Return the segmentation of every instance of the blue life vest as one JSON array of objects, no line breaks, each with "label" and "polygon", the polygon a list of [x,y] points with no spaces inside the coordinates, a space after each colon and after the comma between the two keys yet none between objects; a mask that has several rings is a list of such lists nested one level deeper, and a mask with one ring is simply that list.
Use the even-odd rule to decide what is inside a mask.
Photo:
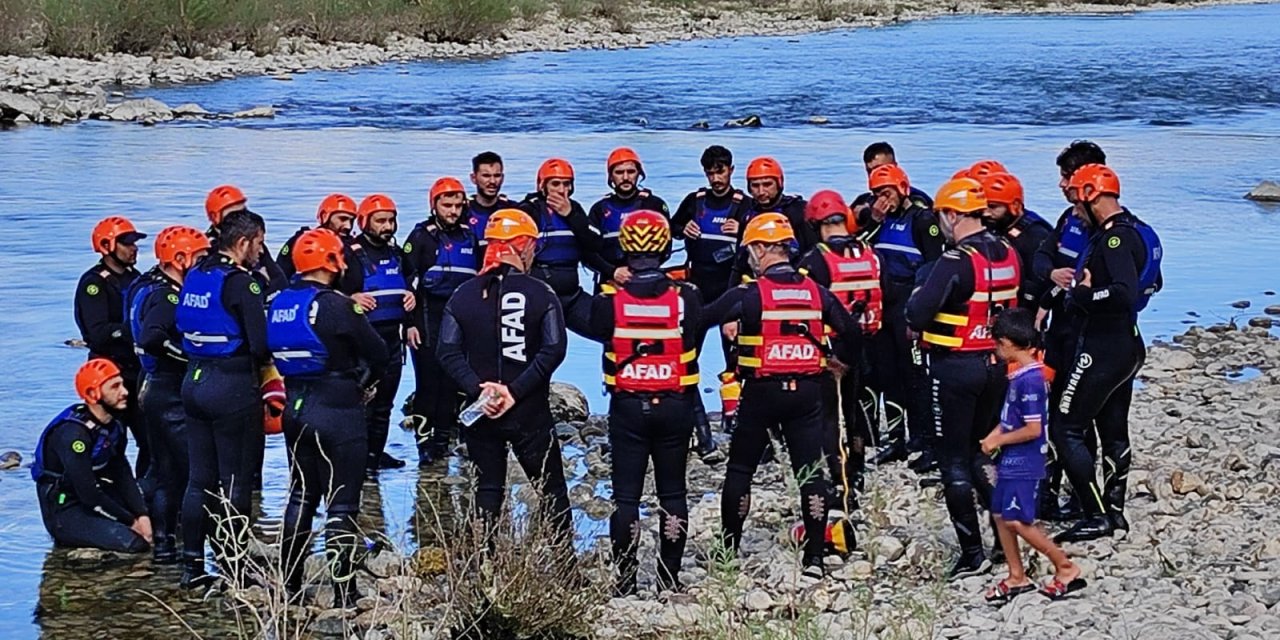
[{"label": "blue life vest", "polygon": [[76,423],[88,429],[92,435],[93,441],[90,452],[93,471],[99,471],[109,464],[117,445],[124,437],[124,428],[118,420],[96,427],[85,404],[76,404],[68,407],[56,416],[44,429],[38,439],[30,471],[33,480],[38,482],[42,480],[57,480],[62,474],[47,470],[44,458],[44,447],[46,439],[53,429],[65,422]]},{"label": "blue life vest", "polygon": [[916,245],[913,233],[913,228],[915,221],[915,210],[903,215],[887,218],[883,221],[873,247],[881,257],[883,270],[891,280],[913,282],[917,271],[924,263],[923,254]]},{"label": "blue life vest", "polygon": [[611,195],[603,199],[604,211],[599,230],[604,240],[601,256],[611,264],[618,265],[623,263],[624,258],[619,239],[622,221],[627,214],[640,209],[645,201],[650,195],[649,190],[639,190],[627,203],[621,203]]},{"label": "blue life vest", "polygon": [[475,196],[468,198],[466,204],[466,222],[476,238],[478,246],[485,247],[489,243],[483,238],[489,217],[498,210],[509,208],[515,208],[515,204],[510,201],[505,195],[499,194],[495,203],[492,207],[484,207],[477,202]]},{"label": "blue life vest", "polygon": [[1152,227],[1144,222],[1136,220],[1134,225],[1142,239],[1145,250],[1145,260],[1144,265],[1138,277],[1139,291],[1135,312],[1139,312],[1145,309],[1157,289],[1163,253],[1161,241]]},{"label": "blue life vest", "polygon": [[267,344],[275,360],[276,367],[282,376],[315,376],[325,372],[328,356],[327,349],[316,333],[313,326],[318,308],[317,296],[323,291],[317,286],[311,285],[304,287],[292,287],[283,291],[273,299],[268,311]]},{"label": "blue life vest", "polygon": [[175,314],[176,326],[183,336],[183,350],[193,358],[198,359],[228,358],[234,356],[244,342],[241,326],[221,302],[226,280],[235,267],[220,262],[208,267],[202,264],[190,270],[186,276],[181,290],[179,304]]},{"label": "blue life vest", "polygon": [[1047,226],[1052,227],[1047,221],[1036,212],[1025,208],[1021,220],[1025,220],[1027,226],[1033,226],[1038,223],[1043,223]]},{"label": "blue life vest", "polygon": [[697,239],[690,239],[685,242],[687,256],[691,262],[702,264],[714,264],[725,263],[732,259],[738,236],[726,234],[723,229],[725,223],[732,219],[732,211],[743,199],[741,192],[734,191],[727,205],[720,208],[713,208],[707,205],[707,189],[701,189],[696,192],[693,218],[702,233]]},{"label": "blue life vest", "polygon": [[146,353],[139,345],[142,329],[143,306],[151,293],[161,286],[167,284],[153,278],[147,273],[134,280],[126,290],[125,297],[125,307],[134,346],[134,351],[138,358],[145,373],[153,373],[156,368],[156,358]]},{"label": "blue life vest", "polygon": [[562,216],[550,210],[545,201],[538,201],[538,208],[540,213],[538,217],[539,233],[535,262],[540,265],[555,266],[577,266],[581,258],[581,252],[576,238],[566,216]]},{"label": "blue life vest", "polygon": [[371,323],[400,322],[406,315],[403,305],[403,297],[408,291],[402,270],[401,252],[392,244],[389,248],[388,257],[375,262],[365,253],[362,258],[371,262],[372,269],[366,269],[364,273],[364,292],[374,297],[378,305],[371,311],[367,311],[366,315]]},{"label": "blue life vest", "polygon": [[420,275],[418,287],[425,296],[447,300],[457,288],[477,274],[479,263],[476,236],[467,226],[461,226],[452,232],[437,227],[433,234],[437,241],[437,251],[433,265]]},{"label": "blue life vest", "polygon": [[1071,213],[1068,208],[1067,219],[1060,232],[1057,250],[1058,257],[1073,265],[1078,269],[1083,266],[1084,255],[1089,241],[1089,232],[1081,220]]}]

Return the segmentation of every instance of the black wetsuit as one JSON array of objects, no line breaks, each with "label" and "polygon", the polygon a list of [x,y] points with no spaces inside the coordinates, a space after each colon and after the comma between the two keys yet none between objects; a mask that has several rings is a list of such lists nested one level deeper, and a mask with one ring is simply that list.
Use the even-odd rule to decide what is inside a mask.
[{"label": "black wetsuit", "polygon": [[[728,234],[718,228],[726,220],[738,221],[740,229],[749,206],[749,199],[741,190],[733,189],[722,195],[718,195],[705,188],[686,195],[670,221],[674,239],[683,239],[689,270],[689,281],[697,286],[704,305],[711,304],[728,290],[735,260],[738,233]],[[700,229],[706,237],[686,238],[683,231],[690,221],[698,219],[705,210],[724,212],[710,221],[716,228]],[[720,335],[726,370],[732,369],[732,342]],[[699,341],[700,349],[705,343],[706,334],[717,327],[704,325]]]},{"label": "black wetsuit", "polygon": [[[350,236],[345,234],[338,234],[344,246],[344,259],[348,267],[341,276],[335,289],[345,294],[349,295],[359,292],[363,289],[363,271],[353,267],[355,260],[352,248],[352,240]],[[294,265],[292,255],[296,242],[305,232],[310,231],[312,227],[302,226],[281,247],[277,255],[276,263],[287,280],[292,280],[296,274],[296,269]]]},{"label": "black wetsuit", "polygon": [[[757,377],[753,371],[743,370],[741,358],[739,366],[743,380],[741,402],[738,408],[738,425],[731,442],[721,504],[721,515],[727,545],[736,552],[739,547],[746,518],[749,512],[752,480],[770,439],[769,431],[779,427],[789,453],[793,471],[800,482],[800,503],[806,538],[804,555],[806,564],[820,562],[824,552],[829,482],[824,471],[823,379],[828,375],[824,372],[810,376],[776,375]],[[762,330],[762,302],[758,284],[754,281],[733,288],[704,310],[704,322],[713,324],[740,321],[740,335],[760,335]],[[845,362],[854,360],[843,349],[857,344],[860,328],[842,304],[826,289],[818,287],[822,310],[822,322],[831,327],[839,338],[835,355]],[[803,282],[804,276],[786,263],[768,267],[762,277],[781,283]]]},{"label": "black wetsuit", "polygon": [[[41,439],[40,457],[43,471],[36,480],[37,495],[44,524],[55,543],[61,546],[98,548],[111,551],[140,552],[148,548],[148,542],[129,528],[136,519],[147,514],[146,505],[125,456],[125,427],[117,420],[105,425],[100,424],[84,405],[73,408],[73,417],[51,424]],[[95,466],[95,457],[101,464]]]},{"label": "black wetsuit", "polygon": [[[689,526],[686,476],[689,445],[694,426],[698,390],[696,382],[680,391],[646,392],[611,389],[609,416],[609,435],[611,448],[613,497],[616,508],[609,521],[614,560],[618,565],[622,584],[633,588],[637,569],[639,505],[644,491],[646,471],[652,459],[655,486],[660,508],[659,564],[658,573],[661,583],[668,586],[677,584]],[[653,299],[666,294],[673,286],[677,287],[683,311],[679,319],[682,353],[697,352],[701,320],[700,296],[695,286],[671,281],[661,270],[636,272],[622,289],[638,299]],[[615,294],[608,290],[593,299],[590,320],[592,337],[608,344],[625,338],[614,338],[616,325]],[[688,364],[687,375],[697,375],[697,364],[696,360]]]},{"label": "black wetsuit", "polygon": [[[796,237],[792,260],[793,265],[798,263],[799,258],[817,244],[818,238],[812,226],[805,222],[804,213],[806,202],[802,197],[783,193],[775,202],[766,205],[748,196],[742,219],[742,231],[751,219],[763,213],[781,213],[787,218]],[[749,262],[749,254],[745,246],[739,245],[728,284],[732,286],[741,282],[744,277],[750,277],[752,272]]]},{"label": "black wetsuit", "polygon": [[[382,320],[370,318],[372,327],[382,338],[389,357],[386,373],[377,383],[376,395],[365,406],[366,422],[368,434],[368,458],[366,466],[366,472],[377,472],[389,437],[390,422],[396,395],[400,386],[405,358],[403,335],[413,316],[407,313],[398,313],[399,319],[393,317]],[[367,278],[375,273],[378,263],[399,260],[399,286],[406,291],[411,290],[405,272],[401,248],[392,240],[389,244],[367,234],[361,234],[352,244],[352,253],[356,260],[348,265],[348,269],[358,269],[364,272],[365,291],[369,290]],[[384,296],[377,299],[379,305],[403,304],[395,301],[394,296]]]},{"label": "black wetsuit", "polygon": [[1033,267],[1036,254],[1045,242],[1053,233],[1053,228],[1036,214],[1027,212],[1004,224],[988,224],[992,231],[997,235],[1005,239],[1018,253],[1022,269],[1021,273],[1022,281],[1019,287],[1018,306],[1035,311],[1038,307],[1042,296],[1053,283],[1046,277],[1042,277]]},{"label": "black wetsuit", "polygon": [[591,224],[601,235],[600,250],[584,256],[584,262],[596,275],[597,284],[612,281],[614,272],[619,268],[626,265],[619,241],[618,229],[627,212],[645,210],[655,211],[669,217],[669,210],[666,202],[646,189],[639,189],[625,198],[614,192],[594,203],[588,211],[588,218]]},{"label": "black wetsuit", "polygon": [[[383,338],[373,329],[356,302],[325,285],[305,280],[294,281],[286,293],[317,291],[305,320],[301,311],[291,323],[270,322],[268,331],[271,344],[295,346],[305,324],[323,346],[326,356],[315,356],[317,373],[293,373],[277,354],[277,365],[284,375],[288,398],[282,423],[290,459],[290,494],[284,517],[281,555],[287,588],[295,594],[301,588],[305,557],[311,546],[312,521],[322,500],[326,502],[326,550],[338,599],[349,603],[354,590],[352,561],[357,542],[356,517],[360,509],[360,495],[366,466],[368,442],[362,400],[367,388],[382,378],[387,368],[388,356]],[[283,294],[273,303],[272,312],[292,299]]]},{"label": "black wetsuit", "polygon": [[[930,343],[926,354],[936,438],[934,452],[939,462],[947,508],[958,537],[962,554],[980,554],[984,551],[973,498],[976,489],[983,505],[990,504],[992,482],[983,469],[991,461],[980,455],[979,443],[996,425],[1007,385],[1006,366],[994,357],[994,350],[958,350]],[[967,315],[976,288],[972,258],[962,248],[974,251],[992,261],[1007,259],[1010,247],[986,230],[965,238],[933,263],[922,286],[912,294],[905,308],[907,324],[917,332],[927,332],[938,313]]]},{"label": "black wetsuit", "polygon": [[545,196],[539,193],[531,193],[517,206],[533,218],[544,237],[540,241],[540,247],[530,274],[549,284],[563,303],[572,301],[581,290],[578,268],[587,257],[600,251],[602,244],[598,229],[592,226],[590,220],[578,202],[571,200],[571,212],[566,216],[561,216],[566,224],[577,247],[578,257],[574,260],[557,254],[548,244],[553,240],[548,234],[557,233],[548,226],[552,216],[560,216],[547,205]]},{"label": "black wetsuit", "polygon": [[554,291],[543,281],[504,265],[470,280],[456,291],[445,309],[437,349],[442,366],[472,402],[480,396],[482,381],[506,384],[516,403],[498,419],[483,418],[463,430],[469,457],[478,472],[475,502],[482,515],[491,521],[498,516],[503,503],[509,448],[530,480],[541,485],[548,516],[563,533],[566,543],[571,539],[571,517],[560,447],[552,432],[555,424],[550,409],[550,383],[552,374],[565,358],[567,339],[560,303]]},{"label": "black wetsuit", "polygon": [[125,293],[140,273],[131,266],[119,273],[111,269],[102,260],[80,276],[74,299],[74,314],[76,323],[89,351],[88,359],[103,358],[111,360],[119,368],[129,395],[127,409],[120,417],[134,439],[138,452],[134,470],[139,478],[146,474],[150,461],[149,444],[138,402],[138,392],[141,375],[141,366],[135,353],[127,322]]}]

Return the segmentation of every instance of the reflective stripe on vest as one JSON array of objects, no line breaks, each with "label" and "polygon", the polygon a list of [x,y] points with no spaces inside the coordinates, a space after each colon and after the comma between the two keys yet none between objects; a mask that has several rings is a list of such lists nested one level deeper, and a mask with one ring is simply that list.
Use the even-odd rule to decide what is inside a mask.
[{"label": "reflective stripe on vest", "polygon": [[696,350],[684,351],[684,338],[680,324],[683,311],[678,288],[673,285],[656,298],[638,298],[622,287],[612,294],[615,319],[615,327],[606,352],[604,377],[605,383],[610,389],[617,391],[652,393],[678,391],[698,383],[699,379],[696,360]]},{"label": "reflective stripe on vest", "polygon": [[819,249],[831,275],[831,285],[829,289],[851,313],[855,302],[862,302],[863,310],[859,317],[859,321],[865,333],[874,333],[880,329],[883,315],[882,293],[880,283],[880,260],[874,251],[865,248],[851,247],[856,254],[851,256],[834,251],[826,244],[821,243]]},{"label": "reflective stripe on vest", "polygon": [[578,265],[581,255],[577,240],[567,218],[549,210],[545,202],[539,202],[538,207],[542,210],[538,220],[540,232],[537,243],[536,263],[544,265],[553,266]]},{"label": "reflective stripe on vest", "polygon": [[815,375],[823,371],[826,363],[822,338],[824,334],[822,301],[817,284],[807,277],[796,283],[779,283],[767,277],[756,280],[761,302],[761,331],[759,335],[739,335],[737,341],[739,348],[738,364],[745,376],[756,377],[788,375]]},{"label": "reflective stripe on vest", "polygon": [[974,274],[974,291],[966,304],[966,312],[962,314],[940,312],[935,315],[930,327],[922,335],[923,342],[959,352],[977,352],[994,350],[995,342],[990,333],[990,324],[1002,309],[1015,306],[1020,280],[1020,270],[1016,252],[1002,239],[1007,254],[1000,261],[993,261],[970,245],[962,245],[958,248],[969,256]]},{"label": "reflective stripe on vest", "polygon": [[268,313],[267,344],[275,360],[276,366],[282,376],[313,376],[325,373],[328,356],[327,349],[316,333],[314,327],[319,306],[317,297],[325,292],[316,286],[307,286],[300,288],[291,288],[281,292],[272,302]]},{"label": "reflective stripe on vest", "polygon": [[437,251],[434,265],[428,268],[420,277],[419,287],[423,294],[430,297],[441,299],[448,299],[457,288],[476,275],[479,264],[479,256],[476,250],[477,245],[474,234],[468,229],[460,227],[459,232],[447,232],[439,228],[434,235],[437,242]]},{"label": "reflective stripe on vest", "polygon": [[[373,262],[371,271],[367,269],[364,276],[364,292],[376,299],[377,307],[365,313],[371,323],[401,322],[406,316],[403,306],[403,296],[409,292],[406,286],[402,269],[401,253],[393,243],[388,248],[388,257]],[[362,251],[362,258],[372,258],[368,254]]]},{"label": "reflective stripe on vest", "polygon": [[687,256],[691,262],[703,264],[717,264],[727,262],[733,258],[738,237],[724,232],[724,226],[732,217],[733,210],[743,201],[742,193],[735,190],[725,206],[717,208],[710,207],[707,203],[707,190],[701,189],[696,192],[692,219],[700,228],[700,236],[695,239],[686,239],[685,243]]},{"label": "reflective stripe on vest", "polygon": [[604,210],[599,229],[604,240],[603,248],[601,252],[602,257],[612,264],[621,264],[624,258],[619,240],[621,223],[626,215],[641,208],[647,198],[652,194],[647,190],[640,190],[627,203],[620,203],[611,195],[601,200]]},{"label": "reflective stripe on vest", "polygon": [[1079,267],[1089,240],[1089,233],[1080,220],[1071,213],[1067,213],[1068,218],[1059,233],[1059,239],[1056,252],[1061,256],[1061,260],[1055,261],[1055,266],[1072,266]]},{"label": "reflective stripe on vest", "polygon": [[916,272],[924,261],[922,253],[916,245],[913,233],[915,209],[904,215],[887,219],[882,223],[874,245],[875,250],[880,253],[882,267],[890,278],[897,281],[913,280]]},{"label": "reflective stripe on vest", "polygon": [[226,280],[235,267],[219,262],[208,268],[199,266],[189,271],[184,280],[175,314],[176,326],[183,336],[183,350],[193,358],[228,358],[236,354],[243,343],[242,327],[223,305],[222,295]]}]

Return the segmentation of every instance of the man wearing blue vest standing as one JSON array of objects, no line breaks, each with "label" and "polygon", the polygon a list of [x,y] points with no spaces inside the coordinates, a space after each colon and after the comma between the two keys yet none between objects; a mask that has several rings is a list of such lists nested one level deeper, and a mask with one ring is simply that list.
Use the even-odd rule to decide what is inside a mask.
[{"label": "man wearing blue vest standing", "polygon": [[612,190],[610,194],[593,204],[587,214],[591,225],[601,233],[601,251],[585,256],[586,263],[596,274],[597,285],[612,282],[623,285],[630,279],[631,273],[625,261],[619,238],[623,220],[629,213],[640,210],[655,211],[669,217],[669,212],[666,202],[639,185],[646,178],[643,165],[635,151],[627,147],[619,147],[610,153],[606,162],[607,183]]},{"label": "man wearing blue vest standing", "polygon": [[[242,583],[245,577],[243,561],[249,534],[249,512],[252,479],[250,443],[263,432],[263,394],[260,390],[260,370],[272,363],[266,340],[263,288],[251,273],[264,251],[265,230],[259,218],[246,211],[235,211],[222,216],[217,250],[186,274],[175,319],[189,362],[182,388],[183,404],[188,418],[189,480],[182,510],[184,572],[180,583],[185,589],[212,585],[215,579],[206,573],[204,561],[205,536],[212,533],[215,552],[224,578]],[[280,410],[284,399],[272,398]]]},{"label": "man wearing blue vest standing", "polygon": [[549,284],[560,299],[566,318],[573,318],[575,305],[587,306],[590,298],[583,294],[579,279],[579,267],[587,257],[601,250],[602,244],[599,230],[593,226],[580,204],[572,199],[575,183],[575,173],[569,162],[560,158],[549,158],[539,168],[536,179],[536,191],[528,195],[517,207],[529,215],[538,227],[539,233],[535,262],[528,274]]},{"label": "man wearing blue vest standing", "polygon": [[374,478],[380,469],[404,467],[405,463],[385,452],[395,397],[400,385],[404,361],[404,333],[410,325],[411,313],[416,307],[416,297],[410,289],[404,267],[405,256],[394,238],[398,228],[396,204],[387,195],[375,194],[365,198],[359,205],[357,220],[361,233],[350,246],[355,262],[348,267],[362,271],[363,291],[351,296],[361,307],[373,328],[382,337],[390,359],[384,376],[378,381],[376,395],[368,403],[365,410],[368,433],[368,455],[365,474]]},{"label": "man wearing blue vest standing", "polygon": [[420,467],[445,458],[457,433],[460,391],[440,366],[436,351],[445,305],[458,287],[476,275],[480,260],[478,238],[472,229],[461,221],[467,198],[462,182],[450,177],[437,179],[430,191],[431,217],[414,228],[404,245],[406,277],[411,282],[416,281],[418,301],[415,321],[406,334],[406,341],[413,352],[416,381],[413,408]]}]

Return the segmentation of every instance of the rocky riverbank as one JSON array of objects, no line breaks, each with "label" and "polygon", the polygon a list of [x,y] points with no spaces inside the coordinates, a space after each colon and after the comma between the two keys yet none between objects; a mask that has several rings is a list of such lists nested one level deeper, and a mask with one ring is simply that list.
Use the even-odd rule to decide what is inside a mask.
[{"label": "rocky riverbank", "polygon": [[[203,82],[252,75],[267,75],[287,82],[293,74],[412,60],[500,56],[523,52],[642,47],[668,41],[764,35],[781,35],[883,25],[954,14],[1119,12],[1231,3],[1242,0],[1194,0],[1190,2],[1102,4],[1032,0],[959,0],[953,3],[936,0],[775,0],[746,3],[728,2],[690,3],[649,1],[634,3],[603,3],[616,8],[567,17],[553,9],[533,17],[513,20],[494,37],[471,43],[433,42],[392,33],[380,44],[338,43],[323,44],[300,36],[280,38],[273,51],[261,55],[249,49],[234,49],[230,44],[214,48],[198,57],[184,57],[163,52],[145,56],[111,53],[88,59],[42,56],[0,56],[0,122],[62,124],[82,119],[129,120],[152,124],[178,118],[215,118],[195,105],[171,107],[162,103],[120,102],[132,92],[151,86]],[[267,111],[258,105],[242,105],[262,115]]]}]

